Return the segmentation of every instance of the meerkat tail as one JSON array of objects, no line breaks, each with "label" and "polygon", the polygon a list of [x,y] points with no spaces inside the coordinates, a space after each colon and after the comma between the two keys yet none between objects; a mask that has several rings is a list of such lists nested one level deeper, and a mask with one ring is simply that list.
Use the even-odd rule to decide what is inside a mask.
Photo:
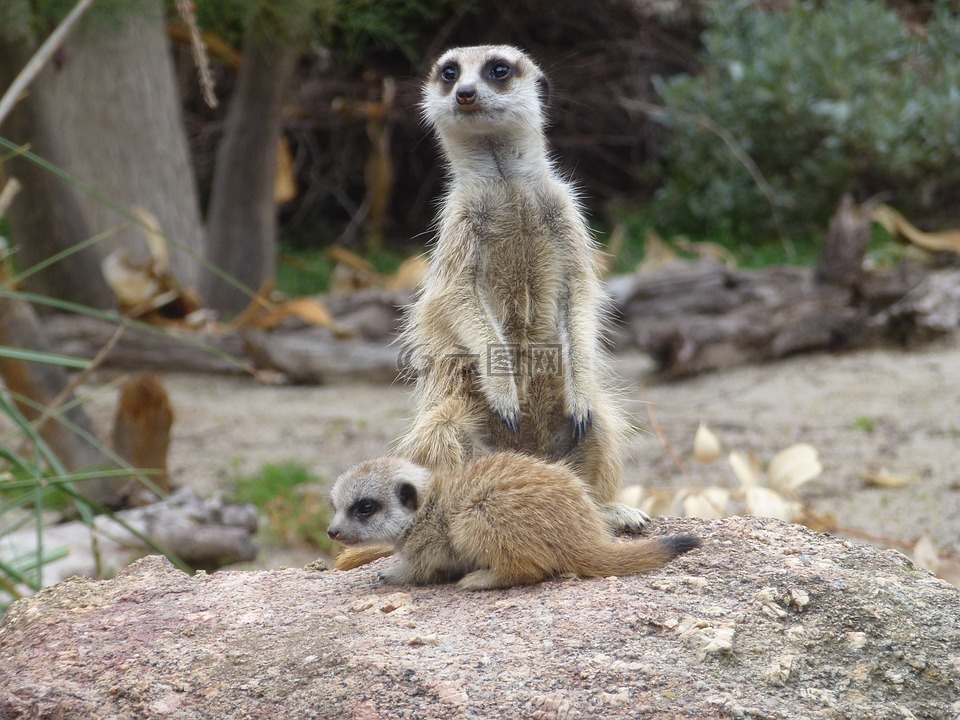
[{"label": "meerkat tail", "polygon": [[678,535],[643,541],[620,543],[615,542],[605,543],[588,561],[589,566],[578,571],[582,576],[596,576],[600,577],[636,574],[660,568],[678,556],[702,546],[700,538],[693,535]]},{"label": "meerkat tail", "polygon": [[335,569],[340,570],[352,570],[393,554],[394,550],[392,545],[383,545],[355,548],[346,548],[339,553],[335,559],[334,564]]}]

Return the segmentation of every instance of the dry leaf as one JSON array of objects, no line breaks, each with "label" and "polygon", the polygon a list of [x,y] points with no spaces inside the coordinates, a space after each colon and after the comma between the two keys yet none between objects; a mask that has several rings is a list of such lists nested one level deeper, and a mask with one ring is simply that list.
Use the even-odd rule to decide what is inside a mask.
[{"label": "dry leaf", "polygon": [[144,237],[153,261],[152,272],[158,276],[168,271],[169,267],[169,251],[166,239],[163,234],[156,216],[141,206],[134,206],[131,213],[142,223],[141,228],[144,232]]},{"label": "dry leaf", "polygon": [[638,485],[631,485],[622,489],[619,498],[624,504],[641,509],[651,517],[666,514],[673,514],[673,501],[675,493],[671,491],[646,489]]},{"label": "dry leaf", "polygon": [[646,275],[656,273],[665,266],[678,262],[678,256],[659,236],[655,231],[650,230],[646,234],[643,259],[636,269],[637,274]]},{"label": "dry leaf", "polygon": [[393,291],[412,290],[420,285],[429,268],[429,264],[426,256],[421,255],[407,259],[400,265],[395,273],[382,279],[382,284],[385,289]]},{"label": "dry leaf", "polygon": [[931,572],[940,578],[960,588],[960,562],[954,558],[946,557],[941,554],[928,535],[923,535],[913,548],[913,560],[919,566]]},{"label": "dry leaf", "polygon": [[706,464],[712,463],[719,459],[721,452],[721,448],[719,440],[716,436],[705,423],[701,422],[695,434],[694,443],[694,458],[699,462]]},{"label": "dry leaf", "polygon": [[921,478],[917,475],[895,474],[889,472],[882,467],[880,470],[864,473],[863,477],[867,484],[880,487],[893,488],[899,488],[919,482]]},{"label": "dry leaf", "polygon": [[728,457],[728,461],[735,474],[740,482],[743,489],[745,489],[759,485],[762,476],[757,458],[751,453],[739,451],[732,451]]},{"label": "dry leaf", "polygon": [[297,185],[294,172],[294,160],[287,140],[282,134],[278,141],[277,164],[274,187],[274,202],[278,205],[282,205],[296,198],[297,194]]},{"label": "dry leaf", "polygon": [[801,503],[787,500],[775,491],[768,488],[758,486],[746,487],[745,497],[747,513],[751,515],[776,518],[788,522],[794,522],[802,509]]},{"label": "dry leaf", "polygon": [[914,546],[912,554],[914,562],[921,567],[930,571],[936,574],[940,561],[939,554],[929,535],[923,535]]},{"label": "dry leaf", "polygon": [[781,492],[793,492],[802,485],[819,476],[822,472],[823,468],[818,459],[817,450],[811,445],[804,443],[799,443],[790,446],[779,452],[771,460],[768,466],[767,471],[770,486]]},{"label": "dry leaf", "polygon": [[160,283],[153,274],[149,265],[139,265],[130,260],[127,253],[124,249],[118,249],[108,254],[101,262],[101,270],[105,280],[120,305],[126,307],[134,307],[147,302],[160,292]]},{"label": "dry leaf", "polygon": [[630,485],[622,488],[619,497],[620,502],[629,506],[637,508],[640,506],[644,496],[644,488],[639,485]]},{"label": "dry leaf", "polygon": [[246,324],[255,328],[264,329],[276,327],[287,317],[295,317],[310,325],[328,328],[338,337],[343,338],[353,336],[350,332],[342,328],[324,305],[311,298],[297,298],[281,304],[271,310],[262,313],[250,318]]},{"label": "dry leaf", "polygon": [[691,492],[682,501],[683,517],[693,517],[707,520],[722,518],[728,514],[727,507],[731,492],[723,488],[715,487],[709,487],[697,492]]}]

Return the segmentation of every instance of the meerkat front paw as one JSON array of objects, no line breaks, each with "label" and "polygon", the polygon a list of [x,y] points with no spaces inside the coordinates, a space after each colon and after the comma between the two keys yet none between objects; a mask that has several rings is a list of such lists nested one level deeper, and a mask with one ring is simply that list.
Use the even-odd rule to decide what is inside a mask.
[{"label": "meerkat front paw", "polygon": [[512,377],[488,377],[485,390],[489,402],[493,410],[510,431],[515,434],[519,431],[520,419],[520,407],[517,389]]},{"label": "meerkat front paw", "polygon": [[574,414],[569,416],[572,424],[573,430],[572,434],[574,439],[579,440],[584,438],[592,426],[593,422],[593,412],[588,409],[584,415]]},{"label": "meerkat front paw", "polygon": [[648,527],[651,518],[641,510],[622,503],[609,503],[601,507],[608,525],[614,532],[624,532],[632,534],[639,534]]},{"label": "meerkat front paw", "polygon": [[589,395],[582,398],[573,400],[568,403],[567,411],[567,415],[572,425],[572,433],[574,438],[579,440],[586,436],[593,423],[593,413],[588,399]]}]

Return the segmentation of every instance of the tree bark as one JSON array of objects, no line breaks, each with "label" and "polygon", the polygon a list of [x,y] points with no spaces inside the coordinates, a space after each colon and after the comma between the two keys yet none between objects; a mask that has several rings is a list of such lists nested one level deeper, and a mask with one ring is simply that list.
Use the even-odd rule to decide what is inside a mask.
[{"label": "tree bark", "polygon": [[[17,261],[20,268],[27,268],[92,234],[81,210],[79,197],[70,187],[33,162],[16,157],[0,165],[0,170],[8,177],[16,177],[24,187],[19,197],[11,206],[8,216],[19,251]],[[98,249],[89,247],[73,254],[68,262],[57,263],[25,282],[28,290],[56,296],[89,306],[106,307],[111,303],[111,293],[101,278]],[[61,168],[66,164],[57,136],[52,115],[45,111],[45,94],[42,87],[34,87],[30,95],[21,101],[0,128],[0,133],[17,143],[29,143],[32,151]],[[13,38],[0,33],[0,88],[7,89],[31,56],[35,44],[33,38],[23,35]]]},{"label": "tree bark", "polygon": [[[219,145],[207,222],[207,259],[251,291],[256,291],[274,276],[276,245],[276,209],[274,191],[277,166],[277,140],[281,131],[283,99],[293,74],[299,45],[260,15],[256,17],[247,30],[238,80],[228,113],[225,136]],[[249,295],[213,273],[206,273],[200,291],[209,306],[230,315],[241,312],[251,302]]]},{"label": "tree bark", "polygon": [[[7,134],[16,142],[29,143],[34,151],[127,212],[140,206],[156,217],[169,242],[172,269],[184,286],[196,281],[196,261],[178,245],[199,253],[202,248],[202,225],[168,41],[165,34],[163,7],[161,0],[139,0],[121,13],[89,13],[64,45],[55,62],[41,73],[10,124]],[[27,285],[33,290],[101,308],[112,304],[112,296],[102,278],[98,261],[108,252],[123,246],[135,258],[147,256],[143,232],[114,210],[24,159],[16,159],[4,170],[20,179],[25,188],[10,210],[15,241],[21,245],[20,268],[25,268],[110,228],[120,228],[93,248],[77,254],[32,277]],[[30,46],[8,42],[0,48],[0,64],[6,85],[29,55]]]},{"label": "tree bark", "polygon": [[[35,406],[47,408],[67,384],[67,376],[63,368],[54,365],[3,358],[0,362],[0,375],[9,391],[15,394],[14,401],[22,414],[30,421],[36,421],[41,415]],[[41,424],[40,434],[53,452],[68,471],[98,466],[105,467],[114,465],[97,447],[78,435],[54,417]],[[36,316],[28,303],[13,298],[0,298],[0,345],[30,350],[47,351]],[[125,480],[118,478],[101,478],[83,482],[77,489],[86,496],[99,504],[112,505],[117,501]],[[91,435],[96,435],[91,421],[81,406],[75,405],[62,413],[67,420]],[[72,401],[72,396],[65,399],[66,406]],[[29,404],[16,395],[34,402]]]}]

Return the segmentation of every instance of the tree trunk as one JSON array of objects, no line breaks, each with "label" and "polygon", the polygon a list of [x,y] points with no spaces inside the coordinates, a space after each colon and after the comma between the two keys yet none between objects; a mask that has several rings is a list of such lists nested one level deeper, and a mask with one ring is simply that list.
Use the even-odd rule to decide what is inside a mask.
[{"label": "tree trunk", "polygon": [[[35,421],[41,416],[37,407],[49,408],[52,402],[67,386],[68,378],[63,368],[54,365],[4,358],[0,360],[0,375],[22,414],[30,421]],[[98,448],[53,417],[41,424],[40,434],[63,465],[69,471],[114,465]],[[0,345],[28,350],[47,351],[36,316],[28,303],[14,298],[0,298]],[[118,478],[97,478],[81,483],[77,487],[85,496],[100,504],[111,505],[117,501],[124,481]],[[64,404],[70,408],[62,412],[65,419],[90,435],[96,435],[91,421],[80,405],[69,406],[73,396],[64,399]]]},{"label": "tree trunk", "polygon": [[[271,27],[264,14],[256,17],[247,30],[238,80],[228,113],[225,136],[219,145],[207,222],[207,259],[251,291],[255,291],[274,276],[276,245],[276,210],[274,192],[277,164],[277,142],[281,129],[283,100],[294,70],[299,46],[279,28]],[[209,306],[231,315],[241,312],[250,302],[250,296],[222,278],[210,273],[205,275],[201,293]]]},{"label": "tree trunk", "polygon": [[[16,261],[22,270],[91,235],[81,209],[78,195],[66,184],[34,163],[14,157],[0,166],[6,177],[17,177],[24,189],[11,207],[8,216],[19,251]],[[111,294],[100,273],[100,255],[96,247],[89,247],[73,254],[67,262],[56,263],[26,282],[27,289],[56,296],[89,306],[106,307],[111,303]],[[62,168],[65,162],[51,115],[43,110],[43,91],[34,89],[33,93],[19,103],[0,129],[0,133],[17,143],[30,143],[30,150]],[[28,37],[10,38],[0,32],[0,88],[7,89],[31,56],[34,43]]]},{"label": "tree trunk", "polygon": [[[138,206],[152,213],[169,240],[172,269],[184,286],[196,282],[196,261],[177,246],[199,253],[202,248],[202,224],[164,22],[163,5],[160,0],[138,0],[122,13],[89,13],[66,42],[55,60],[37,79],[5,132],[16,142],[29,143],[34,151],[128,212]],[[91,250],[76,254],[29,279],[32,290],[91,305],[108,306],[113,301],[100,273],[99,260],[105,253],[122,246],[136,259],[148,256],[143,232],[113,210],[22,158],[10,162],[5,171],[21,180],[25,188],[10,210],[15,241],[22,247],[18,262],[23,269],[112,227],[118,230]],[[0,62],[6,86],[28,56],[30,48],[7,41],[0,48]]]}]

